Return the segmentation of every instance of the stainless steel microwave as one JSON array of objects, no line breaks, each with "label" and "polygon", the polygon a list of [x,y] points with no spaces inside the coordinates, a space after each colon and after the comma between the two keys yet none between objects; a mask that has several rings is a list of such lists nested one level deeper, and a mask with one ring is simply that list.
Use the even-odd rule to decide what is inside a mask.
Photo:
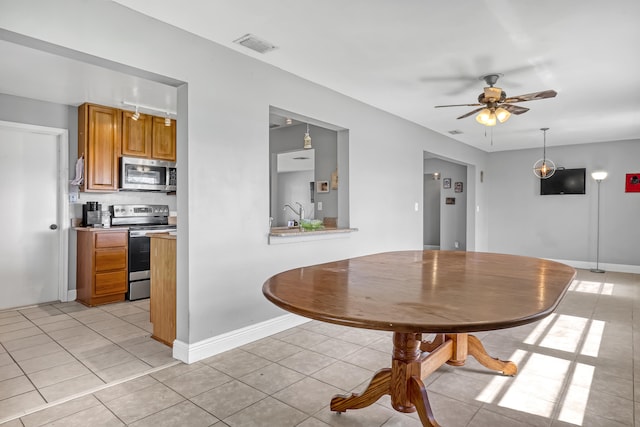
[{"label": "stainless steel microwave", "polygon": [[176,191],[177,177],[176,163],[167,161],[129,157],[121,157],[120,168],[120,190],[149,191],[163,191],[167,192]]}]

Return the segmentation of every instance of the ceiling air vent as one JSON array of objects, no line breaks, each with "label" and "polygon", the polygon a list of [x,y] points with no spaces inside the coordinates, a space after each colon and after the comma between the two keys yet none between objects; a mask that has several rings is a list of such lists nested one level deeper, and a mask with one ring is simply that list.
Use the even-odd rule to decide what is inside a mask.
[{"label": "ceiling air vent", "polygon": [[458,135],[464,133],[460,130],[451,130],[447,132],[450,134],[453,135]]},{"label": "ceiling air vent", "polygon": [[265,40],[259,38],[251,34],[247,34],[233,41],[234,42],[253,50],[259,53],[263,54],[276,49],[278,47]]}]

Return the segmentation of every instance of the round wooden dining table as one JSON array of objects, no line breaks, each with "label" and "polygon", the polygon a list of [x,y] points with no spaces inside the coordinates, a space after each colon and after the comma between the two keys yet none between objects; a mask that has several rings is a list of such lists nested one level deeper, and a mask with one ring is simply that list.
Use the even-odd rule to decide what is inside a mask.
[{"label": "round wooden dining table", "polygon": [[[337,412],[368,407],[385,394],[390,394],[392,406],[402,413],[417,411],[423,426],[439,426],[430,407],[424,379],[444,364],[462,366],[469,354],[486,368],[514,376],[518,369],[513,362],[496,359],[488,355],[478,338],[469,333],[513,327],[537,321],[552,313],[559,303],[576,274],[573,268],[557,262],[529,257],[491,253],[425,250],[380,253],[293,269],[274,275],[263,284],[263,292],[267,299],[287,311],[316,320],[353,327],[393,332],[393,348],[390,367],[378,370],[363,393],[333,396],[330,409]],[[422,340],[422,334],[437,334],[430,341]]]}]

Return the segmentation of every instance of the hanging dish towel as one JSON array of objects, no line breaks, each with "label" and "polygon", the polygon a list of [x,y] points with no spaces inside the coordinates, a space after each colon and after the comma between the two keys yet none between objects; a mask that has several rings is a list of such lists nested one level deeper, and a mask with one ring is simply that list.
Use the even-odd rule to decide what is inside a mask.
[{"label": "hanging dish towel", "polygon": [[76,163],[75,172],[75,177],[70,183],[71,185],[75,185],[77,186],[81,185],[83,181],[84,161],[83,157],[79,157]]}]

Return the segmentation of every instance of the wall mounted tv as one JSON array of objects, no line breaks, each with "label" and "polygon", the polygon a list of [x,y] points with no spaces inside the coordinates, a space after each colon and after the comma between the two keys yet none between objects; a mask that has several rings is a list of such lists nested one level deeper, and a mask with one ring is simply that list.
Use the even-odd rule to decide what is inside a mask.
[{"label": "wall mounted tv", "polygon": [[550,178],[544,179],[540,179],[540,195],[555,195],[578,194],[585,194],[585,183],[586,169],[582,168],[570,169],[558,168],[554,174]]}]

